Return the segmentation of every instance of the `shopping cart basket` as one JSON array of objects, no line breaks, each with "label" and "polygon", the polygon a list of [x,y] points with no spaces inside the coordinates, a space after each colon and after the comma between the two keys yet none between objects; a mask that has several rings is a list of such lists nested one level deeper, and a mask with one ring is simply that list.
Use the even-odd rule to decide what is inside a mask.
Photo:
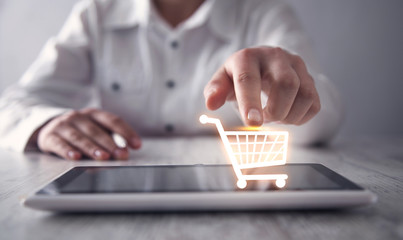
[{"label": "shopping cart basket", "polygon": [[288,142],[288,132],[284,131],[225,131],[219,119],[209,117],[203,114],[199,119],[202,124],[210,123],[215,124],[231,161],[235,173],[238,179],[237,186],[242,189],[246,187],[247,183],[247,180],[276,180],[276,186],[280,188],[285,186],[288,175],[286,174],[263,174],[243,175],[242,170],[247,169],[279,165],[284,165],[286,162],[286,157]]}]

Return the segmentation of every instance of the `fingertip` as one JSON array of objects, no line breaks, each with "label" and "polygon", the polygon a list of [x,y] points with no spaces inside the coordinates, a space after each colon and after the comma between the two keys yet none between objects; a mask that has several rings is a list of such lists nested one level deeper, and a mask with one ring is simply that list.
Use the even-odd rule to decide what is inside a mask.
[{"label": "fingertip", "polygon": [[223,66],[216,72],[210,81],[206,86],[204,90],[204,92],[206,107],[210,110],[216,110],[222,106],[223,105],[224,105],[228,95],[232,92],[233,92],[233,86],[232,79],[230,79],[225,70],[224,66]]},{"label": "fingertip", "polygon": [[246,116],[246,123],[250,126],[261,126],[263,123],[262,111],[255,108],[251,108],[248,112]]},{"label": "fingertip", "polygon": [[129,152],[127,148],[118,148],[113,151],[113,155],[114,159],[119,160],[128,160],[129,156]]},{"label": "fingertip", "polygon": [[103,160],[108,160],[110,158],[110,154],[102,150],[98,149],[94,151],[93,158],[96,160],[105,161]]},{"label": "fingertip", "polygon": [[253,127],[261,127],[262,126],[262,122],[258,123],[260,122],[248,121],[247,124],[248,126]]},{"label": "fingertip", "polygon": [[80,160],[82,156],[79,152],[71,150],[67,152],[67,159],[70,160]]},{"label": "fingertip", "polygon": [[130,141],[130,145],[133,149],[137,149],[141,148],[142,144],[142,142],[140,138],[136,137],[132,138]]},{"label": "fingertip", "polygon": [[213,89],[215,88],[211,89],[205,94],[206,104],[206,106],[208,110],[216,110],[221,107],[225,103],[226,97],[224,94],[220,94],[217,89]]},{"label": "fingertip", "polygon": [[209,110],[213,111],[218,109],[224,104],[220,101],[216,100],[213,98],[206,101],[206,108]]}]

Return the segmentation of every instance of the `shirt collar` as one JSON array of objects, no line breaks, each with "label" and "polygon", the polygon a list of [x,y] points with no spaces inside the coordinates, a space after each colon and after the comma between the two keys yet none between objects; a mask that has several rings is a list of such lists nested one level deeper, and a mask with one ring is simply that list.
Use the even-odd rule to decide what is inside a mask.
[{"label": "shirt collar", "polygon": [[150,17],[150,0],[117,0],[111,2],[111,5],[107,7],[105,15],[104,26],[107,28],[113,29],[128,28],[133,27],[139,25],[147,25],[149,21]]},{"label": "shirt collar", "polygon": [[[206,0],[192,16],[183,23],[183,26],[179,26],[187,29],[194,28],[203,24],[207,23],[210,29],[215,35],[223,40],[228,41],[232,38],[236,30],[236,12],[230,9],[234,9],[237,5],[233,0]],[[118,0],[112,2],[110,8],[106,14],[104,25],[106,28],[117,29],[134,27],[139,25],[142,26],[147,26],[152,18],[152,11],[153,11],[150,0]]]}]

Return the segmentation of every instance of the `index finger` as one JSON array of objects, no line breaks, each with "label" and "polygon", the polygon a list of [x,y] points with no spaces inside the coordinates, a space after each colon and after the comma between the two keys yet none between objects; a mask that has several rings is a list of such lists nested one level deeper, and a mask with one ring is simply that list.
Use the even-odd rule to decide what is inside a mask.
[{"label": "index finger", "polygon": [[111,113],[103,111],[97,110],[99,111],[94,111],[90,113],[91,118],[96,121],[100,125],[114,133],[116,133],[122,136],[128,142],[131,147],[136,149],[140,148],[141,144],[141,142],[140,138],[131,126],[124,121],[124,120],[117,116]]},{"label": "index finger", "polygon": [[225,70],[223,65],[213,76],[212,78],[205,87],[204,92],[205,99],[207,108],[210,110],[215,110],[221,107],[229,97],[234,95],[234,89],[233,82],[230,78]]},{"label": "index finger", "polygon": [[248,125],[253,125],[260,126],[263,120],[262,115],[262,109],[260,95],[261,97],[261,79],[260,68],[258,58],[254,58],[251,54],[244,50],[244,51],[239,52],[229,64],[225,66],[226,70],[233,79],[234,85],[235,95],[239,106],[239,110],[244,121]]}]

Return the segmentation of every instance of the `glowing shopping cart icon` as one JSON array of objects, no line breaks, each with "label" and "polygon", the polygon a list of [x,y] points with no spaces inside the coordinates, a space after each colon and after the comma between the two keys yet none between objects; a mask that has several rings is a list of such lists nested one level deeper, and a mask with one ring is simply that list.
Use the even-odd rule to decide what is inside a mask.
[{"label": "glowing shopping cart icon", "polygon": [[209,117],[203,114],[199,119],[202,124],[210,123],[215,124],[231,161],[235,173],[238,179],[237,186],[242,189],[246,187],[248,180],[276,180],[276,186],[280,188],[285,186],[288,175],[286,174],[263,174],[243,175],[242,170],[247,169],[271,166],[280,165],[284,165],[286,162],[286,158],[288,142],[288,131],[225,131],[219,119]]}]

